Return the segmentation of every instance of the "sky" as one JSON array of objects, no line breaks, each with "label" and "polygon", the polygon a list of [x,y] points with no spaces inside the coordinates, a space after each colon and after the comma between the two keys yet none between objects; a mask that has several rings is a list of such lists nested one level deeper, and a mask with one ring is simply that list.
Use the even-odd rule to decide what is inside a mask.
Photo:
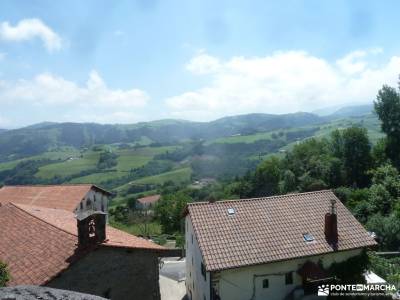
[{"label": "sky", "polygon": [[311,111],[327,107],[371,103],[384,83],[396,87],[400,70],[400,44],[398,37],[400,1],[338,0],[271,1],[159,0],[133,0],[125,1],[87,0],[49,1],[0,0],[0,128],[14,128],[45,121],[60,122],[132,123],[168,118],[207,121],[225,116],[249,113],[288,113],[300,111]]}]

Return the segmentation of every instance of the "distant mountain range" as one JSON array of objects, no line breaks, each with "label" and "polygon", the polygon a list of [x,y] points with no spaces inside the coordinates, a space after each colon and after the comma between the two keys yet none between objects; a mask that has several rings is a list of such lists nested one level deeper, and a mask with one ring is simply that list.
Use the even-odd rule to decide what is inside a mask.
[{"label": "distant mountain range", "polygon": [[315,114],[322,117],[350,117],[361,116],[367,114],[372,113],[373,109],[373,104],[366,104],[362,105],[347,106],[343,107],[337,106],[329,107],[312,111]]},{"label": "distant mountain range", "polygon": [[364,115],[369,114],[373,112],[374,108],[372,104],[365,104],[367,105],[350,106],[341,108],[336,111],[329,116],[331,117],[355,117]]},{"label": "distant mountain range", "polygon": [[187,140],[207,140],[235,135],[247,135],[262,132],[306,126],[322,124],[336,118],[361,115],[371,112],[372,105],[362,105],[342,108],[327,116],[320,116],[316,114],[302,112],[278,115],[270,114],[250,114],[226,117],[209,122],[194,122],[179,120],[163,120],[124,125],[120,124],[112,125],[104,125],[92,123],[59,123],[45,122],[18,129],[0,131],[0,160],[14,159],[37,154],[62,146],[71,146],[77,148],[90,146],[96,144],[129,143],[142,143],[144,139],[147,143],[174,144]]}]

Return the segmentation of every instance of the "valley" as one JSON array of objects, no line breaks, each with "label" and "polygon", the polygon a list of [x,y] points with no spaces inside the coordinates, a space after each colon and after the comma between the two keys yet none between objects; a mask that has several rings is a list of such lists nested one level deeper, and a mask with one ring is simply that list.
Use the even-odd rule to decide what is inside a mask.
[{"label": "valley", "polygon": [[[165,183],[172,182],[181,185],[188,185],[202,178],[212,178],[218,181],[225,181],[252,171],[264,159],[274,154],[282,156],[300,141],[313,137],[320,138],[328,137],[333,130],[346,128],[355,125],[366,127],[370,140],[374,143],[383,136],[380,131],[378,118],[370,113],[360,114],[356,106],[352,117],[351,109],[341,109],[336,113],[322,117],[314,114],[302,113],[279,115],[256,114],[228,117],[210,122],[201,123],[173,120],[167,120],[129,125],[113,125],[58,123],[44,123],[0,133],[0,141],[2,145],[0,152],[0,184],[38,184],[93,183],[112,191],[115,196],[113,204],[120,204],[126,202],[127,197],[153,193]],[[339,111],[345,111],[345,116],[340,115]]]}]

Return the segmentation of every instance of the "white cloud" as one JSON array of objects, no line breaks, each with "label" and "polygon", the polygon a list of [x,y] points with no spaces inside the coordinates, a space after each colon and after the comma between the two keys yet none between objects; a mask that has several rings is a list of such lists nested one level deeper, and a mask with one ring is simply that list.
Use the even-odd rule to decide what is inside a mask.
[{"label": "white cloud", "polygon": [[9,120],[6,118],[0,115],[0,129],[4,129],[8,128],[11,124],[10,120]]},{"label": "white cloud", "polygon": [[24,19],[20,21],[14,26],[10,25],[9,22],[4,22],[0,23],[0,40],[17,42],[31,40],[36,38],[40,38],[49,52],[62,49],[62,40],[60,36],[49,27],[45,24],[39,19],[34,18],[32,19]]},{"label": "white cloud", "polygon": [[336,61],[336,63],[340,69],[344,72],[349,74],[353,74],[358,73],[364,71],[368,64],[368,62],[366,59],[368,55],[373,54],[371,55],[376,55],[381,53],[384,51],[380,48],[372,48],[374,49],[366,50],[360,50],[354,51],[350,53]]},{"label": "white cloud", "polygon": [[127,124],[134,123],[142,121],[147,121],[142,114],[138,114],[134,112],[118,111],[111,111],[107,112],[103,112],[94,114],[90,113],[81,112],[77,114],[73,115],[69,114],[63,115],[61,119],[56,120],[59,122],[64,120],[69,121],[73,120],[75,122],[92,122],[104,124]]},{"label": "white cloud", "polygon": [[201,52],[188,63],[187,69],[194,74],[201,74],[209,77],[210,83],[204,87],[169,98],[165,100],[173,116],[177,117],[201,120],[216,118],[220,116],[254,112],[279,113],[302,111],[308,111],[329,106],[371,102],[375,97],[382,84],[395,84],[400,68],[400,57],[395,56],[384,63],[372,66],[370,56],[381,53],[380,49],[353,52],[333,62],[309,54],[303,51],[296,51],[276,52],[270,55],[261,57],[234,57],[225,61]]},{"label": "white cloud", "polygon": [[216,58],[211,56],[204,53],[201,53],[201,54],[192,58],[190,62],[186,65],[186,69],[195,74],[208,74],[217,72],[219,70],[221,66],[219,60]]},{"label": "white cloud", "polygon": [[80,86],[74,82],[65,79],[48,73],[43,73],[30,80],[23,79],[15,81],[0,81],[0,102],[33,104],[38,105],[61,105],[65,104],[83,106],[83,107],[94,106],[112,108],[133,108],[145,106],[149,98],[145,92],[139,89],[122,90],[120,89],[110,89],[96,71],[92,71],[89,75],[89,78],[84,86]]},{"label": "white cloud", "polygon": [[[149,101],[149,97],[147,93],[139,89],[113,89],[109,88],[101,77],[96,71],[91,71],[86,83],[81,85],[58,76],[48,73],[39,74],[31,80],[22,79],[14,81],[0,80],[0,105],[12,111],[19,111],[21,115],[26,111],[39,111],[45,116],[45,120],[58,121],[84,121],[91,122],[95,121],[104,122],[124,123],[135,122],[142,119],[138,116],[138,110],[145,107]],[[43,120],[36,120],[34,116],[30,116],[29,123],[38,122]]]}]

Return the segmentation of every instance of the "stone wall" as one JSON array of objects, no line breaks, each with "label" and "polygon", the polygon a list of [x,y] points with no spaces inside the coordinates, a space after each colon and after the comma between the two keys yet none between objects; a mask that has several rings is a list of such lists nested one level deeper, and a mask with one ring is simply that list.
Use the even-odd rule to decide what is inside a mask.
[{"label": "stone wall", "polygon": [[102,246],[77,262],[46,285],[50,287],[76,291],[96,295],[115,300],[135,299],[146,300],[160,300],[159,285],[159,277],[158,258],[156,253],[148,250],[135,250]]}]

